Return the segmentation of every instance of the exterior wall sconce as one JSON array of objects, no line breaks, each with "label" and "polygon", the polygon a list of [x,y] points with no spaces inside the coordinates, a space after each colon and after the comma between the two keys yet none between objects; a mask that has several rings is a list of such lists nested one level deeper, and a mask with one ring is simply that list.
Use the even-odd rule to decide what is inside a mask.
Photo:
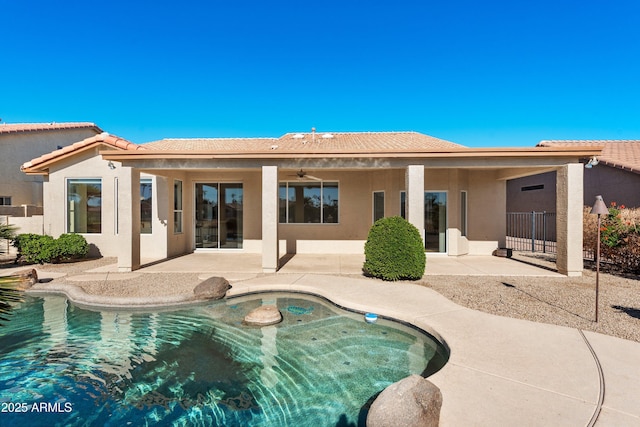
[{"label": "exterior wall sconce", "polygon": [[115,164],[111,161],[109,161],[108,164],[109,169],[113,170],[116,169],[116,168]]},{"label": "exterior wall sconce", "polygon": [[595,261],[596,263],[596,284],[595,307],[595,322],[598,322],[598,303],[599,287],[600,253],[600,241],[601,215],[608,215],[609,211],[605,204],[601,195],[595,197],[595,202],[590,213],[591,214],[597,214],[597,240]]}]

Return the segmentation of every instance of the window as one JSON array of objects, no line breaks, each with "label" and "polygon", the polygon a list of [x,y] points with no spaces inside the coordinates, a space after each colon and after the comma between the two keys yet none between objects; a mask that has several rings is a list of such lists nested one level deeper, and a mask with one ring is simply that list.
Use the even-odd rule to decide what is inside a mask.
[{"label": "window", "polygon": [[0,196],[0,206],[11,206],[11,197],[9,196]]},{"label": "window", "polygon": [[279,223],[338,223],[338,218],[339,208],[338,197],[339,189],[338,182],[284,182],[279,185]]},{"label": "window", "polygon": [[401,191],[400,194],[400,216],[404,219],[406,219],[406,193],[405,191]]},{"label": "window", "polygon": [[152,208],[153,204],[152,187],[152,179],[148,178],[140,179],[140,191],[141,227],[140,232],[143,234],[152,234]]},{"label": "window", "polygon": [[460,225],[461,236],[467,236],[467,191],[461,191],[460,196],[460,213],[461,227]]},{"label": "window", "polygon": [[174,233],[182,233],[183,227],[183,188],[181,180],[175,180],[174,183]]},{"label": "window", "polygon": [[102,217],[101,203],[102,193],[101,179],[67,179],[67,232],[70,233],[101,233]]},{"label": "window", "polygon": [[384,191],[373,191],[373,223],[385,216],[384,211]]}]

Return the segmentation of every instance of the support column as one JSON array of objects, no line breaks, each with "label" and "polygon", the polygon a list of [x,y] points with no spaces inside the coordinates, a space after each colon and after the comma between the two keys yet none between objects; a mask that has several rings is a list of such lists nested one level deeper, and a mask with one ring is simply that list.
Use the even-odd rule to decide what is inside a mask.
[{"label": "support column", "polygon": [[563,165],[557,172],[556,192],[557,190],[556,209],[557,243],[557,267],[559,272],[568,276],[581,276],[583,268],[583,165],[579,163]]},{"label": "support column", "polygon": [[279,262],[278,219],[278,170],[277,166],[262,166],[262,264],[263,272],[268,273],[273,273],[277,271]]},{"label": "support column", "polygon": [[424,167],[423,165],[408,165],[406,171],[405,176],[406,198],[406,219],[418,229],[422,237],[424,246]]},{"label": "support column", "polygon": [[140,268],[140,171],[134,168],[121,167],[122,172],[118,176],[117,201],[115,205],[118,225],[118,240],[120,251],[118,257],[118,271],[123,272],[128,272]]}]

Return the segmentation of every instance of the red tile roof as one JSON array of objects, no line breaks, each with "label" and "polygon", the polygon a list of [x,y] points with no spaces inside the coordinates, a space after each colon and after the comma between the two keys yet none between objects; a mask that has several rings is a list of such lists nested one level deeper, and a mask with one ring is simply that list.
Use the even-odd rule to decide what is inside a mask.
[{"label": "red tile roof", "polygon": [[30,161],[25,163],[21,166],[21,170],[26,173],[42,173],[48,166],[52,162],[68,156],[76,152],[81,151],[100,144],[107,145],[122,150],[144,150],[144,147],[133,143],[119,137],[104,132],[99,134],[38,157]]},{"label": "red tile roof", "polygon": [[149,150],[177,151],[224,152],[257,152],[273,150],[280,152],[290,152],[303,153],[307,152],[320,153],[411,151],[447,149],[459,149],[465,146],[415,132],[334,132],[330,133],[288,133],[278,138],[212,138],[190,139],[165,139],[144,144]]},{"label": "red tile roof", "polygon": [[542,141],[536,146],[545,147],[556,147],[560,148],[567,147],[585,147],[604,146],[601,155],[597,156],[600,163],[613,167],[629,171],[640,174],[640,140],[552,140],[548,141]]},{"label": "red tile roof", "polygon": [[69,122],[65,123],[17,123],[13,124],[5,123],[0,123],[0,134],[37,131],[63,130],[84,129],[92,129],[96,131],[96,133],[101,133],[102,131],[96,124],[87,122]]}]

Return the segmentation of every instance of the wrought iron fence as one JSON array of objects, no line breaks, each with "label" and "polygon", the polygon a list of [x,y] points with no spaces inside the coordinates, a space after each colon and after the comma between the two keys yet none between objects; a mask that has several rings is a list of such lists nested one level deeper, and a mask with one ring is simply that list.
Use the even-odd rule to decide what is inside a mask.
[{"label": "wrought iron fence", "polygon": [[557,248],[556,241],[556,212],[534,212],[507,212],[507,223],[506,242],[508,247],[514,250],[525,251],[549,253],[556,253]]}]

